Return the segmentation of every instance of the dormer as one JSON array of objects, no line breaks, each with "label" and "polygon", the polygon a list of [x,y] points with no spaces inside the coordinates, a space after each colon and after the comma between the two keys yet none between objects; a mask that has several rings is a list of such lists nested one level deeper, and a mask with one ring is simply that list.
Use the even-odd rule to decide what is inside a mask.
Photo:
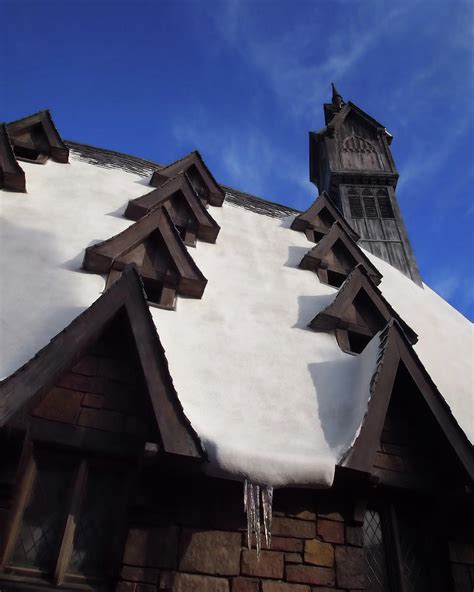
[{"label": "dormer", "polygon": [[0,126],[0,188],[18,192],[26,192],[26,185],[25,174],[16,159],[13,150],[6,128],[5,124],[1,123]]},{"label": "dormer", "polygon": [[334,331],[339,344],[342,350],[351,353],[360,353],[376,333],[382,330],[392,318],[396,319],[410,344],[414,345],[417,341],[417,335],[399,316],[383,296],[381,292],[375,285],[363,266],[359,264],[348,277],[342,286],[331,304],[317,315],[308,325],[316,331]]},{"label": "dormer", "polygon": [[291,225],[292,230],[304,231],[309,240],[317,242],[325,235],[329,232],[335,222],[337,222],[344,227],[346,231],[351,237],[355,241],[359,240],[359,235],[351,228],[335,205],[327,192],[322,192],[308,209],[304,212],[295,217]]},{"label": "dormer", "polygon": [[122,232],[107,240],[87,248],[83,263],[83,268],[94,273],[108,274],[107,287],[117,282],[127,264],[135,263],[140,274],[149,304],[163,308],[174,309],[177,294],[193,298],[201,298],[207,281],[189,254],[166,209],[159,207]]},{"label": "dormer", "polygon": [[224,200],[225,194],[221,187],[214,178],[198,151],[194,151],[167,166],[155,171],[152,176],[150,183],[153,187],[158,187],[171,178],[182,172],[186,173],[189,180],[194,190],[204,203],[208,203],[214,206],[221,206]]},{"label": "dormer", "polygon": [[7,124],[7,129],[16,159],[40,164],[44,164],[49,158],[61,163],[67,163],[69,156],[69,150],[62,140],[56,128],[48,110],[46,110]]},{"label": "dormer", "polygon": [[300,268],[315,271],[321,282],[337,287],[341,286],[347,277],[358,264],[362,265],[374,283],[379,284],[382,276],[376,268],[348,234],[342,225],[336,222],[331,229],[321,240],[318,244],[305,255],[299,265]]},{"label": "dormer", "polygon": [[187,173],[182,172],[166,181],[156,189],[136,199],[130,201],[125,212],[126,217],[133,220],[138,220],[155,208],[161,206],[166,209],[186,245],[191,246],[195,245],[196,239],[212,243],[216,241],[220,228],[207,210],[191,184]]}]

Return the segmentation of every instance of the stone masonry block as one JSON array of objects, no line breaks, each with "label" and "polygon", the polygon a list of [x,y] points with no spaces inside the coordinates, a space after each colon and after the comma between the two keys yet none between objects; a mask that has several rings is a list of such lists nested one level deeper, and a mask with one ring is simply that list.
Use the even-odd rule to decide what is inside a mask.
[{"label": "stone masonry block", "polygon": [[239,575],[240,569],[241,538],[240,533],[216,531],[202,531],[189,529],[184,531],[181,538],[179,571],[203,573],[214,575]]},{"label": "stone masonry block", "polygon": [[332,567],[334,564],[334,549],[332,544],[322,542],[316,539],[305,541],[305,549],[304,558],[306,563],[327,567]]},{"label": "stone masonry block", "polygon": [[231,592],[260,592],[260,585],[259,580],[252,579],[240,577],[232,579]]},{"label": "stone masonry block", "polygon": [[195,575],[177,573],[174,575],[171,587],[163,588],[172,592],[229,592],[229,584],[227,579],[213,577],[209,576]]},{"label": "stone masonry block", "polygon": [[243,549],[242,554],[241,570],[243,575],[280,579],[283,577],[283,571],[284,567],[283,554],[279,552],[269,551],[261,551],[258,559],[256,550]]},{"label": "stone masonry block", "polygon": [[301,565],[288,565],[286,572],[288,581],[316,585],[322,585],[335,586],[335,574],[334,569],[325,567],[316,567]]},{"label": "stone masonry block", "polygon": [[344,544],[344,524],[340,522],[322,519],[318,519],[318,526],[317,531],[318,535],[323,541],[328,542],[340,544]]},{"label": "stone masonry block", "polygon": [[362,549],[354,547],[336,547],[336,565],[337,583],[339,587],[354,589],[364,589],[366,583],[364,569],[364,557]]},{"label": "stone masonry block", "polygon": [[125,564],[133,566],[175,569],[176,567],[178,550],[178,528],[174,526],[152,527],[147,528],[143,526],[131,528],[128,533],[123,560]]},{"label": "stone masonry block", "polygon": [[277,517],[273,519],[272,534],[278,536],[301,538],[315,538],[315,522],[311,521],[306,521],[289,518],[281,518]]},{"label": "stone masonry block", "polygon": [[464,563],[470,565],[474,565],[474,545],[450,542],[449,545],[449,552],[451,561],[459,563]]},{"label": "stone masonry block", "polygon": [[285,582],[267,581],[262,581],[262,592],[311,592],[310,586],[306,585],[286,583]]},{"label": "stone masonry block", "polygon": [[303,548],[304,541],[299,539],[284,538],[276,537],[272,537],[271,546],[271,550],[293,552],[302,552]]},{"label": "stone masonry block", "polygon": [[121,576],[122,580],[152,584],[156,584],[158,581],[159,573],[157,569],[151,568],[141,568],[124,565],[121,571]]}]

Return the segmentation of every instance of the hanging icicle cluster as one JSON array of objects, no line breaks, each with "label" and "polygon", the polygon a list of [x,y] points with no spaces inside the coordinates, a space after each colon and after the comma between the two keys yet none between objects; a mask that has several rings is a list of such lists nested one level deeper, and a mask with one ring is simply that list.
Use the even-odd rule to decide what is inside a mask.
[{"label": "hanging icicle cluster", "polygon": [[257,551],[257,557],[260,553],[261,543],[261,514],[260,507],[262,507],[263,517],[263,522],[266,546],[268,550],[271,545],[272,506],[273,496],[273,486],[260,486],[245,480],[244,485],[244,510],[247,515],[247,540],[248,548],[251,549],[252,543],[252,534],[254,535],[255,543],[255,547]]}]

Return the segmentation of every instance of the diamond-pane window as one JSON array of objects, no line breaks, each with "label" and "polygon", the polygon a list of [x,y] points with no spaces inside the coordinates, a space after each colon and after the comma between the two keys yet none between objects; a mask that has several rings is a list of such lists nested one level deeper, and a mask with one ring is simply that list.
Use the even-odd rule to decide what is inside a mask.
[{"label": "diamond-pane window", "polygon": [[380,514],[373,510],[367,510],[365,514],[363,528],[363,534],[364,550],[366,578],[367,582],[366,589],[369,592],[389,592],[386,555],[385,551]]},{"label": "diamond-pane window", "polygon": [[56,558],[64,525],[69,493],[72,481],[72,469],[65,467],[54,467],[38,463],[35,477],[23,515],[23,519],[11,560],[11,564],[26,567],[38,568],[43,571],[50,571]]},{"label": "diamond-pane window", "polygon": [[76,529],[72,555],[68,572],[86,575],[97,575],[104,572],[109,564],[110,541],[115,537],[114,521],[117,514],[120,497],[110,493],[120,491],[120,476],[108,473],[96,469],[89,471],[85,495],[81,505],[80,514]]}]

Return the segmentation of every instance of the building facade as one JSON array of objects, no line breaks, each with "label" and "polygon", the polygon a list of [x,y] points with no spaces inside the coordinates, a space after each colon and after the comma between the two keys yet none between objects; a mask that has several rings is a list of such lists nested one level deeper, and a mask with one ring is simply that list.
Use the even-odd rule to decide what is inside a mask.
[{"label": "building facade", "polygon": [[473,591],[474,553],[472,362],[472,324],[422,283],[396,198],[397,172],[390,151],[391,136],[381,124],[333,90],[332,102],[324,106],[325,128],[310,134],[310,176],[320,193],[308,210],[302,213],[219,184],[197,151],[165,166],[122,154],[62,140],[48,111],[0,127],[1,202],[4,220],[1,255],[3,280],[1,317],[3,362],[0,389],[0,590],[116,590],[120,592],[353,592]]}]

